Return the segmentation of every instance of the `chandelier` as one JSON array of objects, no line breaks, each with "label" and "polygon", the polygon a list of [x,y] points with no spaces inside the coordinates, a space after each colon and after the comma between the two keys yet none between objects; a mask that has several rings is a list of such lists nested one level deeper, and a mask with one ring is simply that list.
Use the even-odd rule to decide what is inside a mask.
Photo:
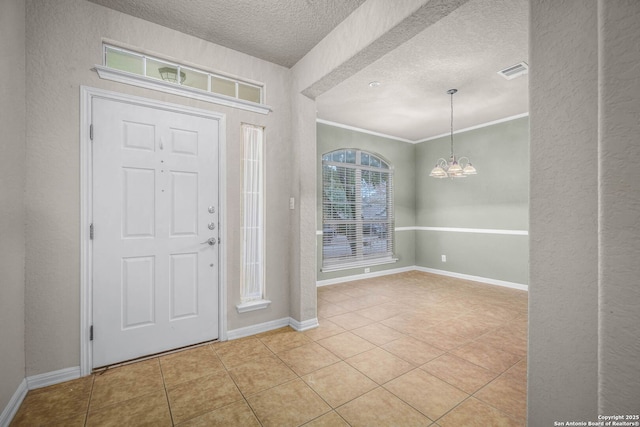
[{"label": "chandelier", "polygon": [[451,152],[449,162],[443,158],[438,159],[435,166],[431,171],[430,176],[436,178],[464,178],[468,176],[478,174],[475,168],[471,163],[468,157],[463,157],[457,158],[454,153],[453,144],[453,95],[457,93],[457,89],[449,89],[446,94],[451,95],[451,121],[450,136]]}]

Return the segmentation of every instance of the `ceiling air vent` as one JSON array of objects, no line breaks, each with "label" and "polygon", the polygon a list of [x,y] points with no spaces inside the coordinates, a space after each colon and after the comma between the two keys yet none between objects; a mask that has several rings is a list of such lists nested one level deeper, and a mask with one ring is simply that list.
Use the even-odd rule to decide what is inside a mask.
[{"label": "ceiling air vent", "polygon": [[510,66],[498,72],[498,74],[502,75],[505,79],[510,80],[520,76],[528,73],[529,68],[527,62],[520,62],[520,63]]}]

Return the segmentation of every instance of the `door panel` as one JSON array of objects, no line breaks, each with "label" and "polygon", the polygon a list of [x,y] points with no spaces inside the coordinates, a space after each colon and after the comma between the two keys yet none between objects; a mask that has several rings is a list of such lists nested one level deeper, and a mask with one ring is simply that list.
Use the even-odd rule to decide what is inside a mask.
[{"label": "door panel", "polygon": [[154,302],[155,298],[155,257],[151,256],[145,257],[132,257],[122,259],[122,321],[122,329],[125,330],[134,327],[146,325],[150,325],[155,323],[155,306]]},{"label": "door panel", "polygon": [[[93,366],[98,367],[217,338],[218,334],[218,145],[218,120],[118,101],[94,98],[92,102],[94,136],[92,144],[93,178],[93,222],[95,233],[92,243],[93,257]],[[217,225],[213,231],[208,228],[209,222]]]},{"label": "door panel", "polygon": [[171,208],[171,235],[175,236],[197,235],[198,211],[198,174],[189,172],[171,171],[171,178],[172,203]]},{"label": "door panel", "polygon": [[155,176],[155,170],[151,169],[133,168],[122,168],[122,238],[133,238],[154,237],[155,231],[155,196],[156,191]]},{"label": "door panel", "polygon": [[197,309],[198,291],[198,272],[197,268],[198,262],[198,253],[172,254],[171,257],[171,320],[187,317],[196,316],[198,313]]}]

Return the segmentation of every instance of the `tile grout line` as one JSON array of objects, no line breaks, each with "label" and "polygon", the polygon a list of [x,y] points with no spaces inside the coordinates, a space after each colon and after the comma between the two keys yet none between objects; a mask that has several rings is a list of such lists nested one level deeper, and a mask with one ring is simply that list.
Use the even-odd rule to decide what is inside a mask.
[{"label": "tile grout line", "polygon": [[222,360],[212,344],[211,343],[211,348],[215,356],[217,357],[226,373],[227,374],[242,397],[242,399],[247,406],[251,411],[253,415],[261,427],[263,425],[262,421],[259,418],[253,407],[250,404],[247,398],[240,388],[236,381],[231,374],[230,369]]},{"label": "tile grout line", "polygon": [[[508,370],[524,359],[524,357],[517,362],[513,365],[505,370],[492,380],[487,383],[474,392],[471,396],[483,403],[493,408],[503,414],[509,418],[519,422],[520,420],[514,415],[507,413],[503,410],[497,407],[491,403],[484,400],[475,395],[482,390],[486,388],[506,374]],[[526,399],[526,394],[525,397]]]},{"label": "tile grout line", "polygon": [[175,423],[170,401],[167,386],[165,379],[164,372],[160,358],[159,356],[158,359],[158,363],[163,384],[163,388],[165,393],[165,399],[166,399],[170,417],[171,419],[172,426],[175,426]]},{"label": "tile grout line", "polygon": [[91,382],[91,389],[87,405],[85,416],[84,426],[86,427],[88,423],[89,413],[92,397],[93,399],[93,394],[95,382],[95,374],[91,374],[92,377]]},{"label": "tile grout line", "polygon": [[[343,403],[338,406],[334,407],[315,391],[313,387],[309,386],[313,392],[321,398],[331,409],[331,411],[336,412],[340,417],[340,415],[336,410],[359,398],[377,389],[381,389],[391,394],[398,399],[424,416],[433,423],[437,421],[432,419],[410,403],[404,400],[402,397],[398,396],[392,391],[385,387],[385,383],[386,384],[400,377],[418,369],[421,369],[421,365],[417,366],[414,364],[399,357],[394,355],[383,348],[380,345],[373,343],[365,338],[360,337],[375,346],[373,349],[365,350],[350,356],[344,359],[337,355],[341,360],[332,364],[316,370],[309,373],[312,373],[330,366],[332,366],[338,363],[343,362],[352,368],[356,370],[365,377],[374,383],[376,387],[361,394]],[[379,349],[410,364],[413,369],[403,373],[381,384],[375,380],[365,373],[361,371],[346,360],[361,354],[362,354],[375,349]],[[437,378],[460,391],[466,395],[464,399],[453,407],[448,411],[446,413],[450,412],[452,410],[460,404],[472,396],[465,391],[460,389],[452,384],[434,375]],[[273,353],[286,365],[287,365],[285,361],[279,358],[278,353]],[[303,382],[308,385],[297,373],[296,374]],[[377,324],[381,322],[376,322],[371,324]],[[425,371],[428,375],[433,375],[429,373]],[[441,419],[444,414],[442,416],[437,419]],[[353,330],[348,330],[349,333]],[[327,350],[331,352],[328,348]],[[391,342],[396,340],[392,340]],[[446,352],[443,354],[447,354]],[[321,415],[325,415],[326,413]]]}]

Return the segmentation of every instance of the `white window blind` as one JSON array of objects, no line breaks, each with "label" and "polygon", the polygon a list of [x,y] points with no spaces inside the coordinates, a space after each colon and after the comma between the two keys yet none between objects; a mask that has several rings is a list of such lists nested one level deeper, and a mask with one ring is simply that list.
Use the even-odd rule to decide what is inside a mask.
[{"label": "white window blind", "polygon": [[241,231],[241,303],[261,300],[264,296],[264,209],[264,128],[243,123],[242,128],[243,141],[242,162],[242,208]]},{"label": "white window blind", "polygon": [[322,270],[326,271],[392,262],[396,261],[394,254],[393,169],[389,164],[378,156],[357,149],[341,149],[323,155],[323,250]]}]

